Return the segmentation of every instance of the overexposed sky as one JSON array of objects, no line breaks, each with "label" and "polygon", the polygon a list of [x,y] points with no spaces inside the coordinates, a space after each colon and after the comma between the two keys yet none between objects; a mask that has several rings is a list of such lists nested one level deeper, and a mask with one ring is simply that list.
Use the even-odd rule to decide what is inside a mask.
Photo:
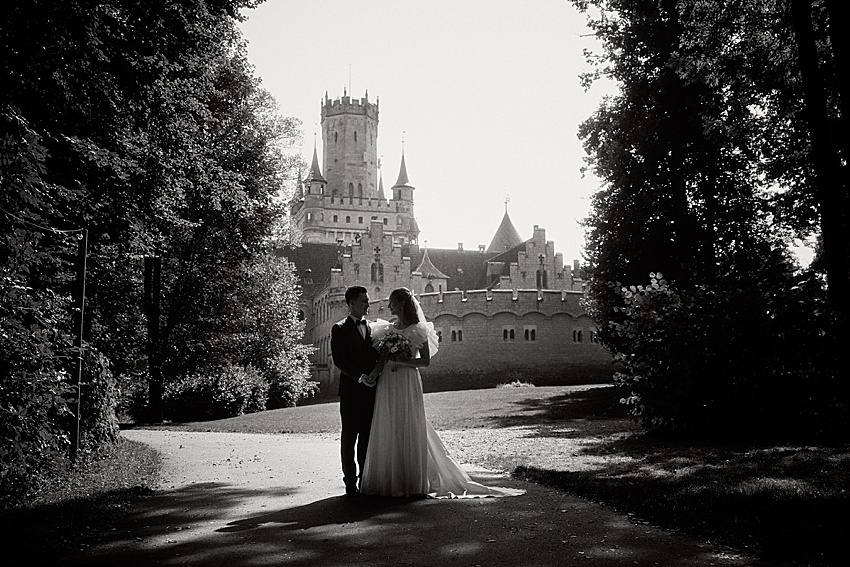
[{"label": "overexposed sky", "polygon": [[320,108],[326,92],[331,99],[342,97],[344,88],[352,98],[379,99],[378,153],[382,158],[382,175],[387,193],[398,177],[403,142],[409,181],[415,188],[415,209],[420,231],[420,243],[433,248],[455,248],[461,242],[467,250],[490,242],[504,214],[506,196],[510,195],[509,213],[522,239],[531,238],[534,224],[541,227],[567,262],[580,258],[584,236],[578,222],[587,215],[591,195],[599,186],[599,180],[580,172],[585,154],[576,133],[580,123],[593,113],[603,95],[613,91],[611,85],[597,85],[586,93],[580,85],[579,74],[589,70],[582,51],[597,48],[585,25],[585,18],[566,0],[269,0],[254,10],[243,12],[249,19],[240,25],[248,44],[248,56],[265,88],[276,98],[281,114],[302,119],[304,130],[303,156],[310,160],[315,138],[322,163]]}]

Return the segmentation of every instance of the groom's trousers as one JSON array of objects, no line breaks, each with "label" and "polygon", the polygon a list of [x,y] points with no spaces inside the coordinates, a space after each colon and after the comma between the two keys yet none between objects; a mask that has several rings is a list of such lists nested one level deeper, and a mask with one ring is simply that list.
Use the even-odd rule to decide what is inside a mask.
[{"label": "groom's trousers", "polygon": [[344,481],[347,487],[357,487],[358,474],[362,474],[367,452],[373,412],[375,403],[375,389],[358,384],[359,388],[340,399],[341,431],[341,458]]}]

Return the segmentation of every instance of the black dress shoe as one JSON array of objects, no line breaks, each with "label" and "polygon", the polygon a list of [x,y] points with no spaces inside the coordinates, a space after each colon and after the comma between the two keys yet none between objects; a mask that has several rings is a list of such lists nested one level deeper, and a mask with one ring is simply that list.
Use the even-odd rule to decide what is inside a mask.
[{"label": "black dress shoe", "polygon": [[358,491],[357,487],[352,485],[353,486],[347,486],[346,489],[345,495],[348,497],[355,497],[359,495],[359,491]]}]

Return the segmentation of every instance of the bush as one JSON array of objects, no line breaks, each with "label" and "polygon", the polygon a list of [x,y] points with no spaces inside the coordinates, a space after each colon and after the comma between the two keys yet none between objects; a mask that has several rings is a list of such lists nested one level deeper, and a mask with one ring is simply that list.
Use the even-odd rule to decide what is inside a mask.
[{"label": "bush", "polygon": [[163,397],[164,414],[166,418],[175,421],[198,421],[220,419],[265,410],[268,393],[268,383],[253,366],[244,367],[229,365],[224,367],[205,369],[185,376],[166,384]]},{"label": "bush", "polygon": [[607,336],[618,346],[613,355],[625,368],[615,379],[631,393],[622,401],[628,405],[631,415],[649,429],[739,435],[829,434],[847,425],[846,391],[838,377],[834,345],[824,338],[829,322],[824,320],[824,294],[816,279],[808,278],[783,293],[767,293],[764,289],[742,286],[731,280],[724,285],[697,285],[687,289],[673,289],[660,274],[652,274],[649,286],[618,286],[617,290],[623,305],[614,309],[622,318],[608,322]]}]

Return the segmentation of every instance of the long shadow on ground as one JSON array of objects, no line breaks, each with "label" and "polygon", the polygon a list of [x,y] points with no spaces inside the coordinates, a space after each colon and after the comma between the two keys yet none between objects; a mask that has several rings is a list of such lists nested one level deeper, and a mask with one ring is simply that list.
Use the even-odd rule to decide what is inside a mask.
[{"label": "long shadow on ground", "polygon": [[606,504],[652,524],[747,550],[775,564],[823,566],[846,565],[846,542],[850,540],[850,450],[834,447],[679,440],[661,436],[643,435],[640,429],[630,424],[619,401],[622,392],[612,386],[567,393],[549,398],[516,401],[519,411],[494,420],[500,426],[530,426],[529,437],[598,438],[602,441],[581,447],[579,456],[607,456],[604,470],[551,471],[530,466],[517,468],[515,476],[554,487]]},{"label": "long shadow on ground", "polygon": [[[298,488],[248,491],[211,482],[153,495],[137,504],[121,530],[103,534],[103,543],[89,552],[66,561],[62,565],[113,566],[129,567],[160,564],[250,566],[257,565],[326,566],[393,565],[414,564],[421,567],[453,565],[508,565],[545,566],[580,560],[583,564],[604,566],[650,565],[691,566],[715,564],[721,555],[695,543],[645,526],[637,526],[609,510],[577,498],[543,490],[522,497],[467,500],[421,500],[362,497],[353,499],[342,496],[327,498],[292,507],[270,505],[267,512],[242,514],[239,503],[266,496],[270,502]],[[733,559],[717,565],[753,565],[744,559]]]}]

